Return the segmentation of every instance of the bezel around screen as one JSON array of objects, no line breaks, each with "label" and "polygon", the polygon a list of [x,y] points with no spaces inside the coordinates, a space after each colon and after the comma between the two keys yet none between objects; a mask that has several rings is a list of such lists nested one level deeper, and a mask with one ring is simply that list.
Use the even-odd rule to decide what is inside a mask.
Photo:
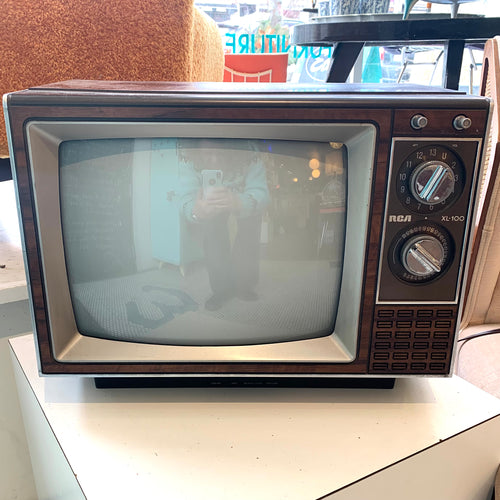
[{"label": "bezel around screen", "polygon": [[[349,363],[357,358],[360,307],[361,301],[376,139],[376,129],[372,124],[320,123],[210,123],[66,121],[38,121],[27,122],[26,131],[35,209],[50,337],[54,358],[62,363],[151,362],[304,362]],[[63,141],[116,138],[146,139],[153,138],[222,138],[300,141],[337,142],[346,145],[347,161],[346,233],[339,302],[334,331],[325,336],[295,341],[249,345],[194,346],[152,344],[105,339],[83,335],[78,330],[73,309],[64,251],[59,190],[59,147]]]}]

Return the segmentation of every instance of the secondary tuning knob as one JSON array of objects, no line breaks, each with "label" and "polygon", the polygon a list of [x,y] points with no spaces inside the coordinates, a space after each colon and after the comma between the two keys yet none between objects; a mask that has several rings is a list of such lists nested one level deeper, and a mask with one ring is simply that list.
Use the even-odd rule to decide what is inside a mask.
[{"label": "secondary tuning knob", "polygon": [[446,273],[453,260],[454,252],[453,240],[445,228],[432,222],[423,222],[408,226],[399,232],[393,240],[388,255],[390,269],[396,277],[408,283],[423,283],[433,280]]},{"label": "secondary tuning knob", "polygon": [[441,242],[436,238],[426,234],[413,237],[403,246],[401,259],[404,267],[408,272],[417,277],[429,278],[441,272],[445,259],[445,250]]}]

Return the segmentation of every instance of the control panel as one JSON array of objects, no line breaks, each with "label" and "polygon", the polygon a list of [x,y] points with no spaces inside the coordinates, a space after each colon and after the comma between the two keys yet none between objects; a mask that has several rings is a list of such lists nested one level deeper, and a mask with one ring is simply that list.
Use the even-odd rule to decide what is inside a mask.
[{"label": "control panel", "polygon": [[[379,272],[378,302],[404,303],[408,302],[453,303],[457,301],[459,280],[463,269],[465,241],[472,208],[471,202],[480,143],[477,139],[461,138],[438,139],[426,138],[399,138],[393,140],[391,165],[384,223],[384,235]],[[457,130],[467,128],[470,124],[466,116],[456,116],[452,126]],[[410,125],[416,130],[427,125],[425,117],[414,115]]]}]

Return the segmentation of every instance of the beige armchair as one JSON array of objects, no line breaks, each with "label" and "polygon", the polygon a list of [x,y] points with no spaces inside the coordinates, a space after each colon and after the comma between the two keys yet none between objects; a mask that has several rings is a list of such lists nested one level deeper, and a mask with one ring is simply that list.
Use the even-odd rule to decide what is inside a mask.
[{"label": "beige armchair", "polygon": [[[43,84],[71,79],[171,81],[222,81],[224,60],[222,40],[214,21],[193,6],[193,0],[3,0],[1,7],[2,33],[0,37],[0,57],[1,61],[0,84],[1,94]],[[0,157],[8,156],[8,151],[3,116],[0,120]]]},{"label": "beige armchair", "polygon": [[499,123],[500,109],[500,36],[487,41],[485,47],[481,83],[481,94],[491,98],[493,103],[490,129],[485,146],[485,166],[481,190],[481,206],[476,223],[476,231],[468,284],[468,295],[463,316],[463,326],[500,323],[500,177],[499,173],[500,153],[500,128]]},{"label": "beige armchair", "polygon": [[456,359],[456,373],[475,385],[500,398],[500,319],[500,175],[499,171],[500,157],[500,130],[499,126],[500,110],[500,37],[487,41],[485,47],[481,85],[481,94],[491,98],[492,102],[492,116],[489,133],[485,143],[484,174],[481,183],[481,201],[482,209],[478,214],[468,282],[468,291],[461,324],[460,345]]}]

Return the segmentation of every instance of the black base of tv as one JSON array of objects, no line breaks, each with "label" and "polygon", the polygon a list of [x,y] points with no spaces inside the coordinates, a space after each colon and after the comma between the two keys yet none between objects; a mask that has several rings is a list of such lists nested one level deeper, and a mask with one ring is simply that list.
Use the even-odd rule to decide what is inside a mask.
[{"label": "black base of tv", "polygon": [[12,180],[12,176],[10,163],[10,159],[8,158],[0,158],[0,182],[10,180]]},{"label": "black base of tv", "polygon": [[191,387],[282,387],[305,388],[355,388],[392,389],[395,384],[395,378],[345,378],[341,377],[337,378],[312,377],[302,378],[291,378],[269,377],[264,378],[254,377],[219,377],[215,378],[205,377],[187,377],[183,378],[177,377],[94,377],[95,387],[99,389],[126,388],[168,388]]}]

